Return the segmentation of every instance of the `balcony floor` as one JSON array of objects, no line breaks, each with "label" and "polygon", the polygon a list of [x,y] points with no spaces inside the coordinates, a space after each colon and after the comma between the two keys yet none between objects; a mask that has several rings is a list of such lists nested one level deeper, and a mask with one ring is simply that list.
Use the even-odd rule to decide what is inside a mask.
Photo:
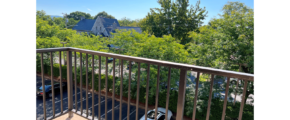
[{"label": "balcony floor", "polygon": [[87,119],[81,116],[74,113],[73,112],[73,117],[69,119],[68,119],[69,113],[67,113],[65,114],[53,119],[53,120],[90,120],[88,119]]}]

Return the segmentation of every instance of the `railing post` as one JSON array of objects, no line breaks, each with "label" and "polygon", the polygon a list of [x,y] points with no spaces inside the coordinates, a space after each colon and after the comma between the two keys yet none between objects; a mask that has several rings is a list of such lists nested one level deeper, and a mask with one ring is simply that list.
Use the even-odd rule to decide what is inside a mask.
[{"label": "railing post", "polygon": [[183,69],[179,69],[181,70],[180,73],[179,87],[178,92],[178,98],[177,111],[176,120],[183,120],[184,106],[185,99],[186,85],[186,78],[187,70]]},{"label": "railing post", "polygon": [[71,51],[67,51],[67,87],[68,101],[68,105],[69,117],[70,119],[73,115],[72,108],[73,110],[73,88],[72,83],[73,85],[72,76],[72,53]]}]

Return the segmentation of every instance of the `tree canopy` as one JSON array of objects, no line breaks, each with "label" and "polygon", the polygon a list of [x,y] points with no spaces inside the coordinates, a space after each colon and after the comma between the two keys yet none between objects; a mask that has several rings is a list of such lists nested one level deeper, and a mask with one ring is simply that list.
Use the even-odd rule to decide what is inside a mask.
[{"label": "tree canopy", "polygon": [[141,21],[141,27],[143,31],[147,31],[151,34],[153,34],[158,37],[162,37],[164,35],[168,35],[170,34],[178,40],[183,44],[185,44],[189,42],[188,36],[188,32],[197,30],[199,26],[203,23],[202,20],[204,20],[207,14],[205,8],[201,8],[199,7],[200,1],[197,1],[196,5],[195,6],[191,5],[189,9],[189,1],[187,0],[180,0],[173,2],[170,1],[172,0],[158,0],[158,2],[161,6],[161,8],[151,8],[149,14],[145,17],[145,21]]},{"label": "tree canopy", "polygon": [[[223,14],[220,15],[220,18],[215,18],[210,21],[210,25],[201,27],[199,28],[199,32],[195,32],[193,31],[189,33],[191,39],[191,43],[187,44],[189,53],[192,57],[197,59],[195,63],[197,65],[229,70],[238,71],[249,73],[254,73],[254,17],[253,10],[242,3],[236,2],[229,2],[222,8]],[[248,88],[246,92],[246,100],[250,94],[254,94],[254,86],[253,82],[249,82]]]},{"label": "tree canopy", "polygon": [[110,16],[107,12],[103,11],[101,12],[100,12],[96,15],[95,15],[93,19],[97,19],[98,16],[106,18],[115,19],[115,17],[111,15]]},{"label": "tree canopy", "polygon": [[92,16],[88,13],[83,12],[79,11],[74,11],[76,12],[71,12],[71,13],[67,15],[67,18],[71,20],[70,18],[74,18],[73,19],[78,21],[79,20],[80,20],[82,16],[86,18],[84,19],[92,19]]}]

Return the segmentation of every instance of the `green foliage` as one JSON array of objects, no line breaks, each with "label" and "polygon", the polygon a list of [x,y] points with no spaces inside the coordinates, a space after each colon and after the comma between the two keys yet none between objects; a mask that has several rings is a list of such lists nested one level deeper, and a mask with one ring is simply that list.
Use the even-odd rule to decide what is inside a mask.
[{"label": "green foliage", "polygon": [[[78,21],[80,20],[82,16],[86,18],[84,19],[92,19],[92,16],[88,13],[83,12],[79,11],[74,11],[76,12],[71,12],[71,13],[67,15],[67,17],[69,20],[69,21],[73,20]],[[71,18],[73,19],[70,19]]]},{"label": "green foliage", "polygon": [[37,16],[36,23],[36,36],[39,37],[45,38],[47,37],[51,37],[55,35],[59,30],[59,26],[55,25],[50,25],[49,22],[42,19],[38,17]]},{"label": "green foliage", "polygon": [[39,9],[36,13],[36,17],[37,19],[41,19],[47,21],[49,25],[54,25],[54,23],[52,19],[51,20],[51,16],[47,15],[46,15],[45,11],[41,10],[40,12]]},{"label": "green foliage", "polygon": [[200,75],[199,81],[202,82],[210,81],[210,74],[204,74]]},{"label": "green foliage", "polygon": [[[172,90],[170,91],[169,102],[169,108],[167,109],[171,110],[171,111],[176,113],[178,100],[178,91]],[[164,90],[159,93],[158,106],[160,106],[164,108],[166,108],[166,104],[167,92],[168,91]]]},{"label": "green foliage", "polygon": [[59,17],[55,17],[54,16],[53,21],[55,24],[56,26],[57,24],[60,28],[61,29],[65,29],[66,27],[65,22],[65,18]]},{"label": "green foliage", "polygon": [[140,20],[139,19],[133,20],[132,20],[128,18],[125,17],[119,20],[118,21],[121,27],[122,26],[127,26],[136,27],[140,27]]},{"label": "green foliage", "polygon": [[202,20],[204,20],[206,16],[207,12],[206,12],[205,8],[201,8],[199,7],[200,1],[198,1],[194,8],[192,4],[188,10],[189,5],[189,1],[187,0],[180,0],[173,2],[170,1],[172,0],[158,0],[158,3],[161,5],[161,9],[157,8],[151,8],[150,11],[144,20],[141,20],[140,25],[143,31],[147,31],[150,33],[148,34],[153,34],[158,37],[162,37],[164,35],[168,35],[170,34],[178,40],[184,45],[185,44],[189,42],[188,33],[188,32],[197,30],[199,26],[203,23]]},{"label": "green foliage", "polygon": [[[248,73],[254,73],[254,63],[253,65],[254,57],[254,26],[253,10],[242,3],[238,2],[229,2],[222,9],[223,13],[219,19],[211,19],[209,26],[204,26],[199,28],[199,32],[190,32],[191,43],[187,45],[188,47],[188,51],[193,58],[199,58],[195,62],[196,65],[211,67],[228,70],[239,71],[239,66],[241,66],[241,71]],[[246,92],[246,100],[250,94],[253,94],[254,85],[251,81],[248,86],[249,89]]]}]

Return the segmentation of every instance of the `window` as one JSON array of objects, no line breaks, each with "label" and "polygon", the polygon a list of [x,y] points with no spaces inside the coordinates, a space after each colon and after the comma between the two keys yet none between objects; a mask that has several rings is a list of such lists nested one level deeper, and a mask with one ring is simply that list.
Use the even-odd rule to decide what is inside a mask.
[{"label": "window", "polygon": [[[148,118],[153,119],[155,118],[155,111],[152,110],[152,111],[149,112],[147,115]],[[157,112],[157,116],[161,114],[165,114],[165,113],[159,111]],[[164,119],[165,119],[165,116],[163,115],[161,117],[164,116]],[[158,120],[161,120],[160,118]],[[163,119],[162,120],[163,120]]]},{"label": "window", "polygon": [[165,120],[165,115],[163,115],[157,120]]},{"label": "window", "polygon": [[154,116],[155,112],[156,111],[150,111],[147,116],[148,118],[153,119],[154,119],[154,118],[155,114]]}]

